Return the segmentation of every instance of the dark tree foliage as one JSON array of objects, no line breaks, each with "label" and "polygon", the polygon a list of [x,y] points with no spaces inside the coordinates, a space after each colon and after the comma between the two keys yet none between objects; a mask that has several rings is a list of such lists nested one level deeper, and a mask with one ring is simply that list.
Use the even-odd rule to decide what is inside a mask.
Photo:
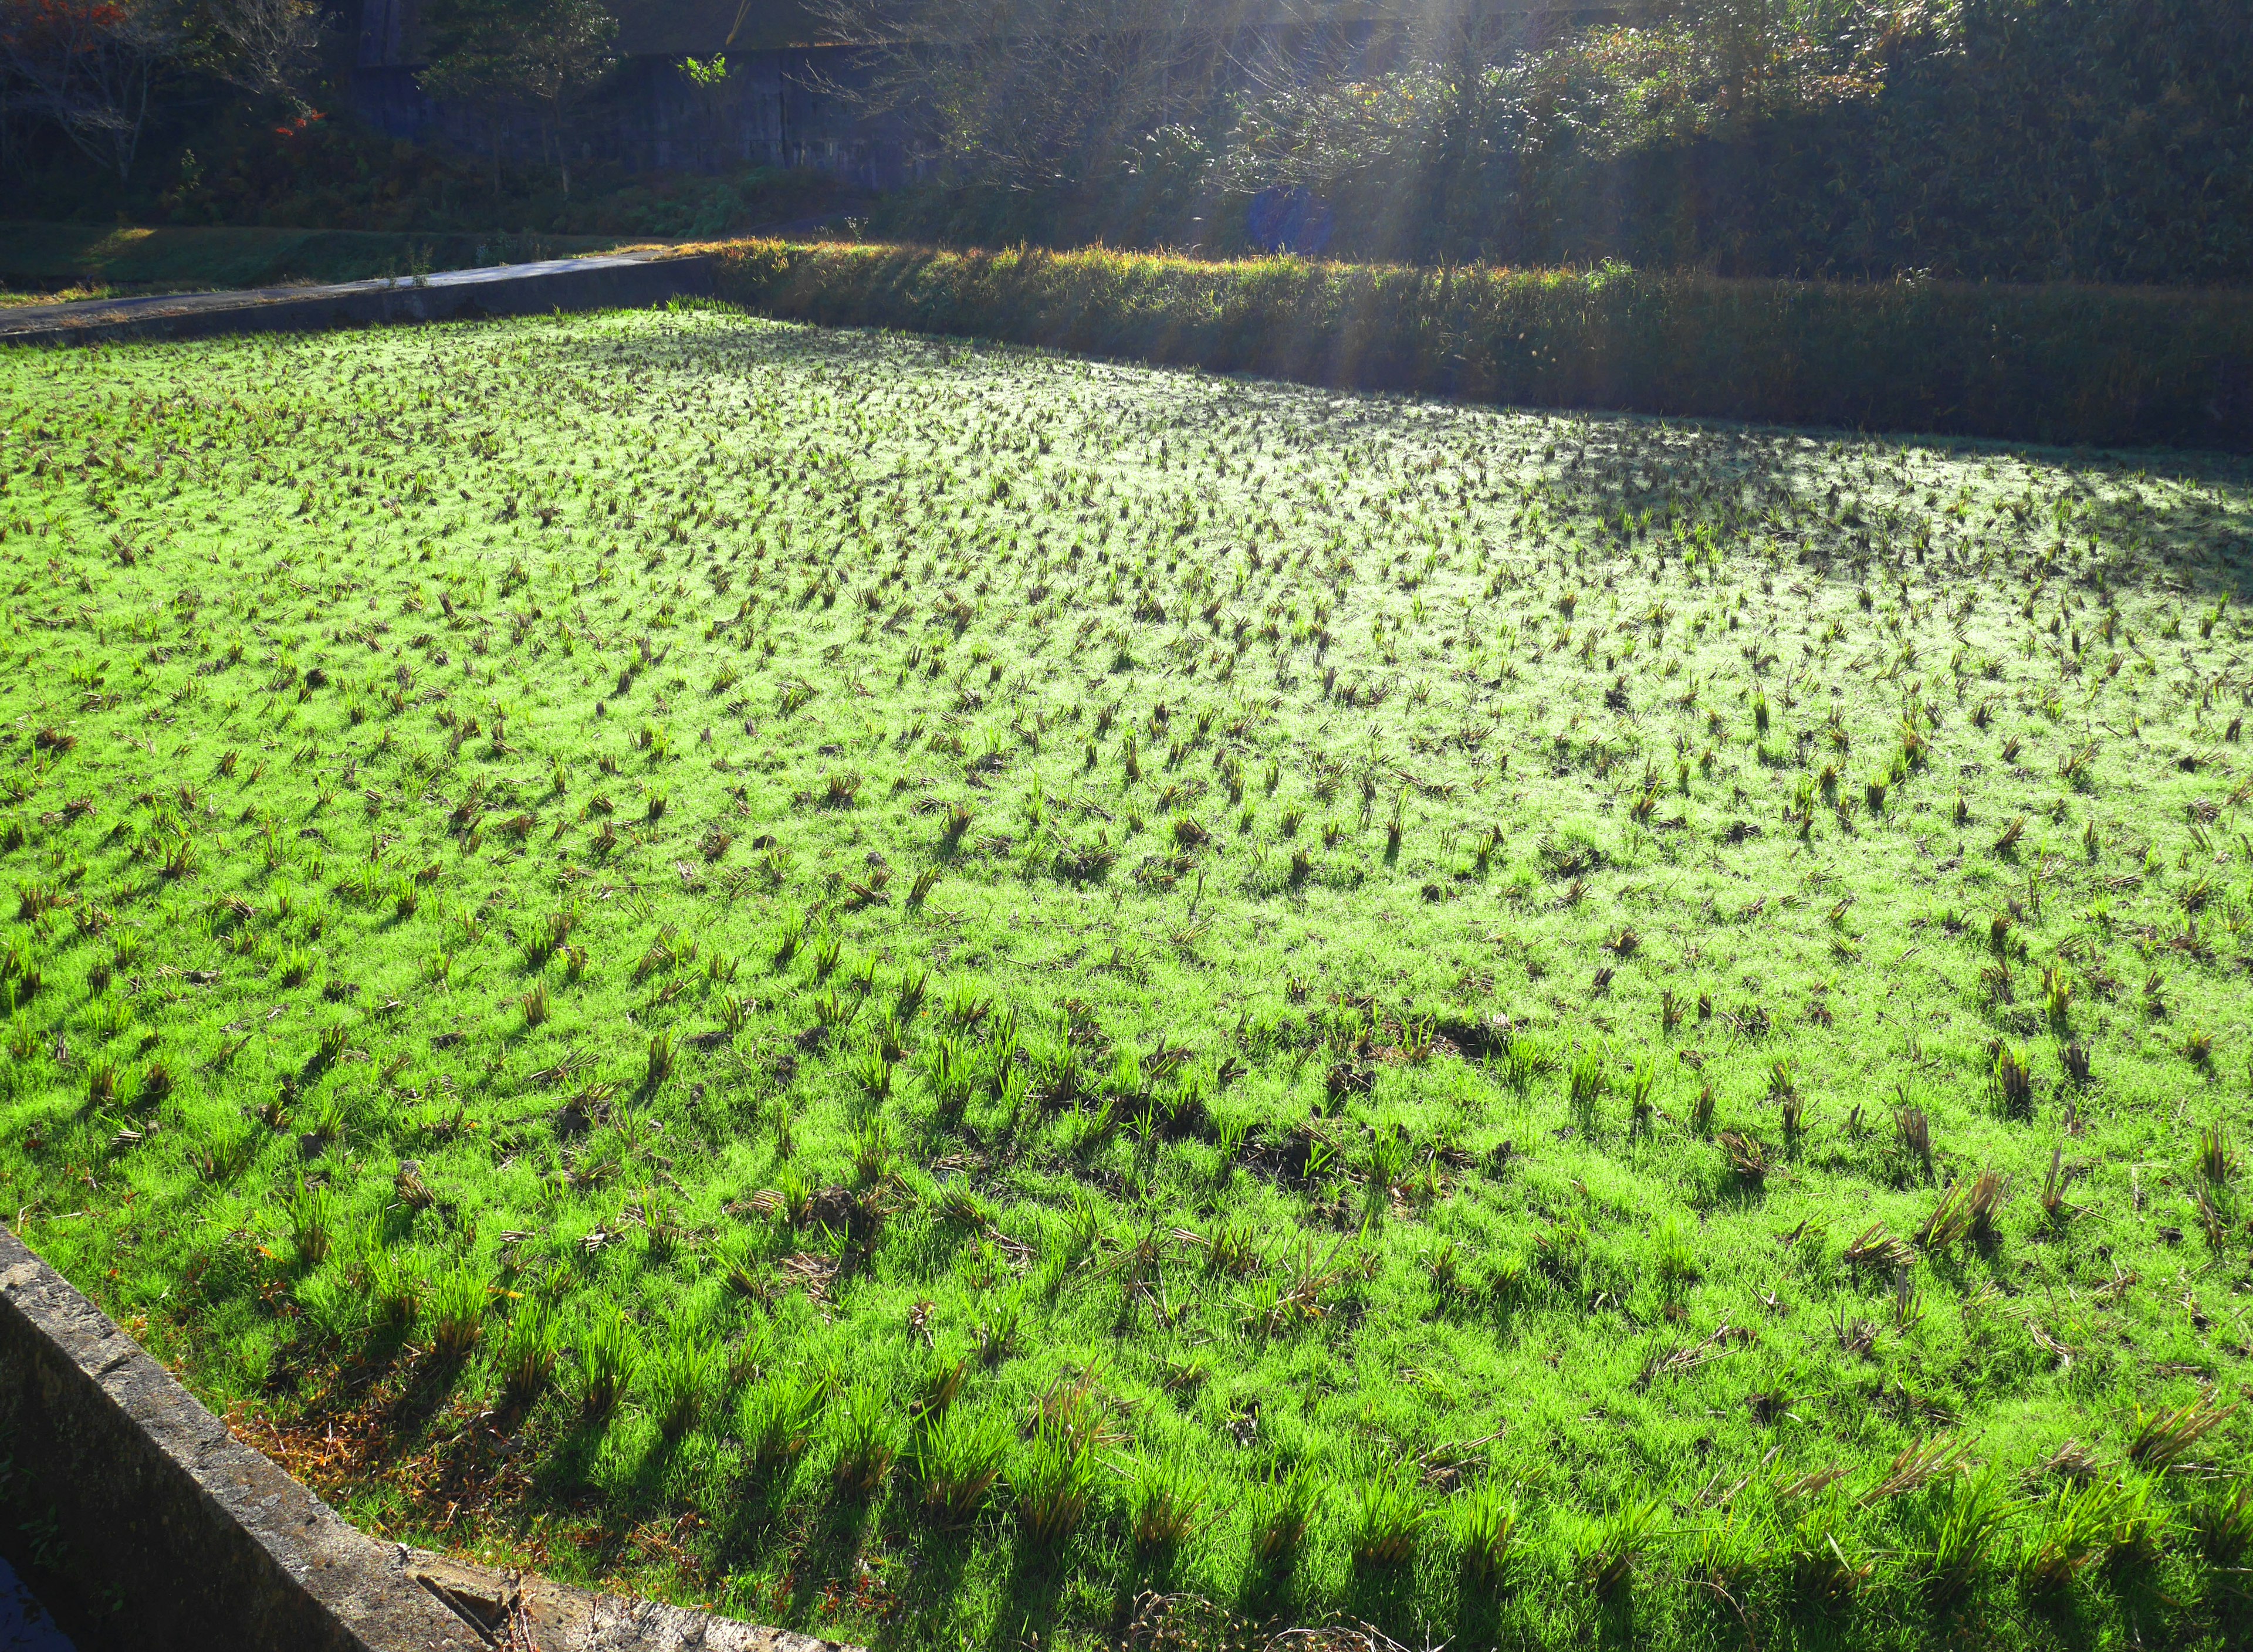
[{"label": "dark tree foliage", "polygon": [[1478,12],[1457,14],[1417,38],[1411,67],[1374,77],[1248,75],[1225,117],[1126,122],[1099,158],[1041,182],[987,168],[964,146],[951,185],[901,203],[896,227],[944,238],[1178,244],[1228,251],[1245,244],[1249,203],[1278,186],[1303,190],[1327,207],[1333,254],[1421,262],[1629,263],[1744,274],[1889,277],[1914,272],[1984,279],[2225,284],[2253,280],[2253,38],[2243,0],[1843,0],[1811,6],[1775,0],[1671,0],[1546,46],[1481,33]]},{"label": "dark tree foliage", "polygon": [[847,90],[871,114],[896,119],[907,132],[915,159],[940,176],[1018,192],[1051,190],[1112,173],[1149,134],[1174,122],[1224,121],[1244,79],[1243,59],[1260,49],[1263,30],[1287,11],[1265,0],[815,0],[830,38],[864,45],[860,75]]},{"label": "dark tree foliage", "polygon": [[18,125],[41,124],[60,132],[85,158],[124,179],[130,174],[158,84],[182,52],[184,32],[178,13],[164,0],[0,0],[0,126],[12,143]]}]

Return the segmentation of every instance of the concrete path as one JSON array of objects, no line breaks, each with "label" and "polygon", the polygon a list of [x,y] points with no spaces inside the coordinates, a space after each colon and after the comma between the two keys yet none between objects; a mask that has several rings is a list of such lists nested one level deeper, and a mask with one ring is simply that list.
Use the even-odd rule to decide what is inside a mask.
[{"label": "concrete path", "polygon": [[0,344],[56,345],[322,328],[646,306],[679,296],[708,294],[713,287],[708,259],[658,252],[600,255],[434,273],[417,282],[408,276],[317,286],[282,286],[241,290],[88,300],[0,310]]}]

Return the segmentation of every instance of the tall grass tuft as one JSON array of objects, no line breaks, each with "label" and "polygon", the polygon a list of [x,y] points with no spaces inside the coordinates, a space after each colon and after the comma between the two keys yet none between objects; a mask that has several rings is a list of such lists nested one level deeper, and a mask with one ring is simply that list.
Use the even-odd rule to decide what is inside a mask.
[{"label": "tall grass tuft", "polygon": [[1946,1612],[1961,1604],[1971,1593],[2006,1517],[2007,1508],[1993,1469],[1977,1475],[1961,1471],[1947,1477],[1935,1493],[1924,1519],[1922,1542],[1911,1551],[1911,1561],[1935,1608]]},{"label": "tall grass tuft", "polygon": [[925,1512],[943,1525],[955,1528],[971,1523],[982,1512],[1001,1474],[1009,1442],[1009,1430],[998,1417],[961,1405],[949,1405],[945,1411],[926,1416],[911,1449],[911,1467]]},{"label": "tall grass tuft", "polygon": [[457,1360],[466,1358],[482,1338],[485,1315],[491,1298],[485,1281],[464,1269],[444,1273],[431,1287],[427,1303],[434,1350],[443,1358]]},{"label": "tall grass tuft", "polygon": [[553,1317],[544,1306],[527,1300],[518,1307],[502,1329],[496,1351],[496,1361],[507,1398],[527,1405],[544,1391],[551,1380],[558,1356],[557,1334]]},{"label": "tall grass tuft", "polygon": [[582,1330],[575,1354],[581,1405],[587,1415],[598,1418],[609,1417],[631,1382],[641,1361],[641,1343],[631,1324],[623,1315],[598,1317]]},{"label": "tall grass tuft", "polygon": [[1364,1569],[1395,1569],[1412,1561],[1433,1513],[1412,1474],[1400,1467],[1382,1469],[1362,1484],[1355,1503],[1350,1551],[1354,1565]]},{"label": "tall grass tuft", "polygon": [[327,1258],[332,1246],[337,1204],[330,1188],[323,1182],[309,1182],[301,1176],[288,1200],[287,1209],[293,1243],[302,1263],[308,1267],[317,1266]]},{"label": "tall grass tuft", "polygon": [[1454,1521],[1467,1578],[1475,1586],[1489,1587],[1500,1581],[1512,1561],[1520,1517],[1517,1499],[1509,1484],[1499,1475],[1486,1476],[1461,1498]]},{"label": "tall grass tuft", "polygon": [[855,1498],[870,1498],[882,1488],[898,1454],[897,1433],[882,1392],[871,1385],[854,1388],[841,1409],[838,1447],[832,1470],[833,1480],[841,1493]]},{"label": "tall grass tuft", "polygon": [[792,1463],[805,1451],[827,1399],[830,1387],[822,1378],[799,1372],[772,1377],[744,1396],[738,1418],[740,1432],[752,1459],[763,1472],[773,1473]]},{"label": "tall grass tuft", "polygon": [[1098,1480],[1099,1466],[1092,1443],[1081,1433],[1043,1418],[1033,1440],[1021,1452],[1018,1463],[1010,1472],[1009,1482],[1021,1530],[1030,1542],[1043,1547],[1060,1547],[1078,1531],[1089,1512]]},{"label": "tall grass tuft", "polygon": [[1210,1488],[1193,1468],[1177,1455],[1140,1458],[1134,1467],[1129,1491],[1129,1522],[1133,1545],[1145,1557],[1164,1557],[1176,1550],[1201,1528],[1210,1497]]},{"label": "tall grass tuft", "polygon": [[1329,1481],[1307,1464],[1297,1464],[1279,1478],[1259,1488],[1253,1501],[1252,1549],[1255,1564],[1279,1572],[1292,1569],[1306,1545],[1315,1510],[1329,1489]]},{"label": "tall grass tuft", "polygon": [[677,1329],[649,1368],[649,1406],[664,1439],[680,1439],[701,1420],[715,1391],[724,1363],[719,1348],[691,1328]]},{"label": "tall grass tuft", "polygon": [[1607,1515],[1587,1520],[1577,1537],[1573,1550],[1576,1570],[1581,1580],[1599,1600],[1609,1601],[1625,1594],[1643,1558],[1660,1540],[1664,1505],[1656,1498],[1646,1502],[1623,1503]]}]

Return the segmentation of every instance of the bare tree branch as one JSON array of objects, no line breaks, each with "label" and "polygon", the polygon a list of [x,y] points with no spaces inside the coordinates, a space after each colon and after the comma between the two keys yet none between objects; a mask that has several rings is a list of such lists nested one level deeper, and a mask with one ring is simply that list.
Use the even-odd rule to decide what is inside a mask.
[{"label": "bare tree branch", "polygon": [[300,115],[312,112],[304,93],[318,66],[323,15],[315,0],[208,0],[206,13],[211,27],[225,45],[213,66],[221,79],[244,91],[282,102]]},{"label": "bare tree branch", "polygon": [[158,0],[0,0],[0,76],[7,80],[10,107],[55,122],[84,155],[124,178],[130,171],[156,81],[182,49],[185,37],[175,16]]}]

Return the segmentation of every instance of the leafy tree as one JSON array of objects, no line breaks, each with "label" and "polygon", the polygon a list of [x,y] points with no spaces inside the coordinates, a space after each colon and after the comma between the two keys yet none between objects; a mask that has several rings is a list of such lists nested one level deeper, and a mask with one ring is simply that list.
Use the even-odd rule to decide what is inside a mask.
[{"label": "leafy tree", "polygon": [[1381,74],[1284,84],[1248,101],[1215,166],[1216,219],[1231,222],[1233,202],[1286,185],[1329,205],[1339,254],[1379,260],[1699,267],[1727,274],[1880,277],[1917,274],[2014,281],[2082,280],[2243,285],[2253,269],[2253,169],[2244,165],[2247,108],[2253,108],[2253,36],[2241,0],[1657,0],[1628,9],[1637,27],[1592,27],[1496,52],[1420,48],[1415,60]]},{"label": "leafy tree", "polygon": [[1257,76],[1274,24],[1294,13],[1300,0],[812,0],[828,38],[864,45],[854,82],[835,87],[868,114],[903,121],[918,159],[954,178],[973,178],[1018,191],[1066,186],[1133,166],[1135,150],[1149,136],[1169,127],[1203,128],[1215,123],[1248,72]]}]

